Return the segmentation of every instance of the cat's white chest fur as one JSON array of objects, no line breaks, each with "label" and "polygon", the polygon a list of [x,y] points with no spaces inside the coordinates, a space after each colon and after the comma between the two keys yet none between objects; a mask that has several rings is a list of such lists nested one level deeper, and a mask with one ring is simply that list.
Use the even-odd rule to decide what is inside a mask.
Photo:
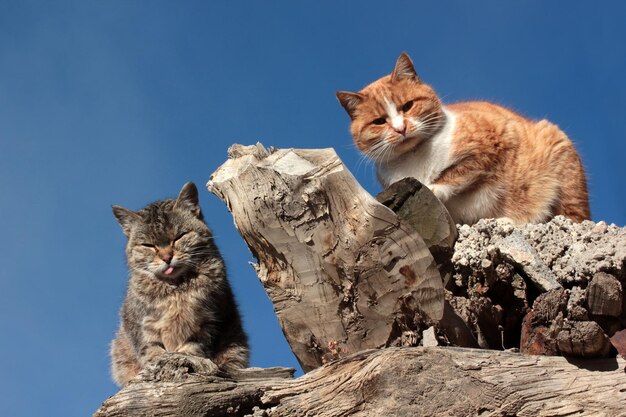
[{"label": "cat's white chest fur", "polygon": [[455,126],[455,120],[456,116],[451,112],[443,108],[443,111],[446,117],[446,123],[439,133],[418,146],[413,150],[399,157],[377,167],[379,179],[383,184],[383,186],[387,186],[404,178],[411,177],[415,178],[430,188],[434,180],[447,168],[453,163],[451,152],[453,134]]},{"label": "cat's white chest fur", "polygon": [[455,163],[452,147],[452,143],[456,124],[456,116],[451,112],[443,108],[446,118],[446,123],[439,133],[425,142],[419,145],[413,150],[383,165],[378,165],[378,175],[380,180],[385,187],[404,178],[411,177],[415,178],[428,187],[447,208],[455,222],[472,224],[480,218],[493,217],[499,217],[495,209],[502,191],[492,185],[484,185],[469,192],[465,189],[469,183],[460,183],[453,186],[434,182],[444,171]]}]

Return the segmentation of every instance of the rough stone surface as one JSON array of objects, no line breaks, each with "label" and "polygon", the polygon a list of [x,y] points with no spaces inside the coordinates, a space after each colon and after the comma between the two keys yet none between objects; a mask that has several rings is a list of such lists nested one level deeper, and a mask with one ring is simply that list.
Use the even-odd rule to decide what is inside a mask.
[{"label": "rough stone surface", "polygon": [[592,357],[602,357],[607,356],[611,347],[610,341],[601,328],[596,322],[590,321],[579,322],[569,321],[563,324],[562,330],[558,333],[557,338],[558,346],[561,353],[565,356]]},{"label": "rough stone surface", "polygon": [[[626,284],[626,229],[600,222],[596,224],[589,221],[576,223],[559,216],[549,222],[542,224],[513,225],[508,221],[496,219],[481,220],[472,226],[457,225],[459,235],[450,262],[441,266],[441,274],[453,277],[447,285],[447,298],[456,315],[464,320],[480,347],[496,349],[520,347],[523,352],[531,354],[588,356],[608,354],[606,339],[626,326],[625,303],[621,288]],[[596,323],[579,326],[575,324],[563,329],[563,321]],[[585,342],[585,349],[577,347],[576,341]],[[556,338],[562,331],[560,345]]]},{"label": "rough stone surface", "polygon": [[[464,225],[458,226],[459,237],[455,247],[455,253],[452,259],[457,274],[455,278],[460,281],[471,281],[473,277],[488,274],[489,268],[483,268],[483,261],[487,259],[493,262],[492,258],[496,257],[501,240],[518,231],[530,245],[562,286],[570,288],[574,285],[586,285],[597,272],[608,272],[623,282],[625,278],[626,244],[626,228],[620,228],[613,224],[609,225],[603,222],[596,223],[589,221],[575,223],[561,216],[557,216],[548,223],[514,226],[505,221],[489,219],[481,220],[473,226]],[[469,270],[475,271],[465,278],[461,272]]]},{"label": "rough stone surface", "polygon": [[519,231],[515,231],[497,242],[495,247],[501,252],[499,253],[508,259],[512,264],[520,268],[533,284],[539,289],[543,291],[547,291],[561,287],[561,286],[554,275],[541,259],[537,251],[524,237]]},{"label": "rough stone surface", "polygon": [[424,347],[431,347],[438,346],[439,344],[437,340],[435,327],[432,326],[427,329],[423,331],[423,341],[422,343]]},{"label": "rough stone surface", "polygon": [[603,272],[599,272],[594,275],[587,289],[586,298],[586,303],[591,314],[619,317],[622,311],[622,285],[616,278],[609,274]]},{"label": "rough stone surface", "polygon": [[526,316],[523,321],[520,347],[522,353],[534,355],[558,355],[559,352],[557,340],[557,336],[561,330],[567,302],[567,291],[563,289],[555,289],[541,295],[536,299],[532,310]]}]

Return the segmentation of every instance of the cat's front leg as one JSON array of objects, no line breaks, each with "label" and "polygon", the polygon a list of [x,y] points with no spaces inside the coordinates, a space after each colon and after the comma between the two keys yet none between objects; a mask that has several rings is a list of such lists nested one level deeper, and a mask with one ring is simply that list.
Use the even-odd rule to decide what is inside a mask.
[{"label": "cat's front leg", "polygon": [[427,186],[435,196],[443,203],[449,200],[455,193],[455,187],[447,184],[431,184]]},{"label": "cat's front leg", "polygon": [[160,332],[156,326],[157,320],[147,317],[143,319],[142,328],[142,342],[140,354],[140,362],[144,365],[153,361],[157,358],[164,354],[166,350],[162,340]]}]

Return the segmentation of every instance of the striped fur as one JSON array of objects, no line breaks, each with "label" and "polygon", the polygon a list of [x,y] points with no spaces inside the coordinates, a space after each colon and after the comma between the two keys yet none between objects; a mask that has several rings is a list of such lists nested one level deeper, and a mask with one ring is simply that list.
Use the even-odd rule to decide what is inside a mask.
[{"label": "striped fur", "polygon": [[120,387],[133,378],[148,363],[157,359],[166,351],[205,357],[224,370],[246,367],[248,363],[248,345],[236,304],[226,276],[225,264],[199,209],[197,190],[193,183],[188,183],[182,189],[177,199],[156,202],[136,212],[113,205],[113,211],[128,239],[126,251],[130,275],[129,286],[121,311],[121,324],[111,347],[112,373],[115,381]]}]

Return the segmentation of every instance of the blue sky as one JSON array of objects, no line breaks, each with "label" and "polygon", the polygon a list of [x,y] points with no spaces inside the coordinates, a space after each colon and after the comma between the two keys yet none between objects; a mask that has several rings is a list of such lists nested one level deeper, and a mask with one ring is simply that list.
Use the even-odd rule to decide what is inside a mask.
[{"label": "blue sky", "polygon": [[[117,389],[110,380],[107,348],[116,328],[127,280],[123,236],[110,210],[111,203],[137,210],[152,201],[174,196],[189,179],[202,188],[211,174],[226,158],[226,148],[233,143],[309,148],[334,147],[365,188],[374,193],[379,191],[371,166],[360,164],[348,131],[348,117],[335,99],[335,90],[357,90],[391,70],[400,51],[409,52],[422,79],[431,84],[447,102],[482,98],[506,105],[531,118],[547,118],[558,124],[576,143],[588,171],[593,219],[626,225],[626,163],[626,2],[548,2],[458,1],[381,3],[372,1],[259,2],[159,1],[0,1],[0,215],[2,219],[0,286],[0,416],[88,416]],[[253,260],[222,201],[201,188],[201,204],[224,255],[252,344],[253,366],[296,366],[265,294],[248,262]]]}]

